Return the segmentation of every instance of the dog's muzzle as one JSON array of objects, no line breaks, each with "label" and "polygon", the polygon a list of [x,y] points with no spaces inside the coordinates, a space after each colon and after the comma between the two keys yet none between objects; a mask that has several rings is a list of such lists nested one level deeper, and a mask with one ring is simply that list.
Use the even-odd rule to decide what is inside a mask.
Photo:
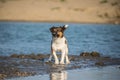
[{"label": "dog's muzzle", "polygon": [[60,36],[56,33],[58,32],[55,32],[51,34],[55,37],[59,37]]}]

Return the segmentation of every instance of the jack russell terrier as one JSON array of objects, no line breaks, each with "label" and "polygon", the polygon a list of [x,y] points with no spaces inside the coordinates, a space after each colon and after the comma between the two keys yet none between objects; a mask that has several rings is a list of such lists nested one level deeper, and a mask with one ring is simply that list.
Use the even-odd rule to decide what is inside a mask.
[{"label": "jack russell terrier", "polygon": [[[50,30],[52,34],[51,48],[51,53],[49,59],[50,62],[52,58],[52,56],[54,56],[55,62],[55,64],[65,64],[64,61],[65,58],[66,60],[66,64],[69,64],[70,62],[68,58],[68,48],[67,41],[64,35],[64,32],[68,26],[69,25],[63,25],[65,26],[55,27],[54,26],[50,28]],[[56,52],[61,52],[61,58],[60,63],[58,58],[58,56],[57,58]]]}]

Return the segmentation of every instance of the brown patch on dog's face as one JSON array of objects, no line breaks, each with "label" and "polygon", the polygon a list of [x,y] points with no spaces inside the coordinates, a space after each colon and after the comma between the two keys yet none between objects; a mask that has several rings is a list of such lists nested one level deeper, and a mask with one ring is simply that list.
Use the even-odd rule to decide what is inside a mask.
[{"label": "brown patch on dog's face", "polygon": [[65,27],[64,26],[62,27],[51,27],[50,30],[52,34],[53,37],[62,38],[64,34]]}]

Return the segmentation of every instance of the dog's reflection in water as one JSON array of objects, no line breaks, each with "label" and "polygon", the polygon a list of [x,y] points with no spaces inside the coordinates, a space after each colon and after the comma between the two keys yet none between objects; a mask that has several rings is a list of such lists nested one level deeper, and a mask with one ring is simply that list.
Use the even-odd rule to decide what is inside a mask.
[{"label": "dog's reflection in water", "polygon": [[67,72],[65,70],[65,66],[55,66],[53,67],[52,65],[50,73],[50,80],[67,80]]},{"label": "dog's reflection in water", "polygon": [[67,80],[67,72],[65,71],[58,71],[56,72],[51,72],[50,75],[50,80]]}]

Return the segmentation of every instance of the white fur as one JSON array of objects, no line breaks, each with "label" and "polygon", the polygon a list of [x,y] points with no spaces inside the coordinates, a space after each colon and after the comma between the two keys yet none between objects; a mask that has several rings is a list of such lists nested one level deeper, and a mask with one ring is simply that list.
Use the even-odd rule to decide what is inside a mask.
[{"label": "white fur", "polygon": [[[69,64],[70,62],[68,58],[68,47],[66,43],[64,42],[66,42],[66,38],[65,37],[59,38],[55,38],[53,37],[51,46],[53,51],[52,53],[55,59],[55,64],[59,64],[59,62],[58,58],[56,54],[56,52],[61,52],[61,57],[60,64],[64,64],[64,59],[66,59],[66,64]],[[49,59],[50,61],[52,57],[52,54]]]},{"label": "white fur", "polygon": [[67,28],[68,26],[66,23],[65,27]]}]

